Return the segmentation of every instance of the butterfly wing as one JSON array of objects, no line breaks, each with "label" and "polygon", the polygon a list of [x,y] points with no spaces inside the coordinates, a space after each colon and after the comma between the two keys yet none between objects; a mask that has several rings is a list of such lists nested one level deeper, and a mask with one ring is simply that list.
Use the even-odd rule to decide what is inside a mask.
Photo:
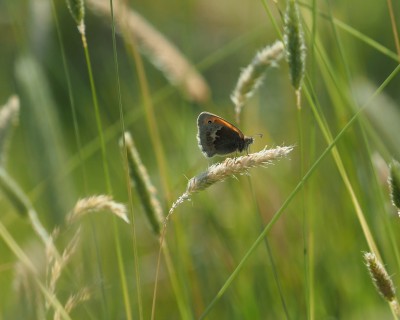
[{"label": "butterfly wing", "polygon": [[206,112],[202,112],[198,118],[198,132],[197,139],[202,152],[208,157],[212,157],[216,154],[222,155],[231,153],[239,149],[243,149],[242,146],[244,137],[242,132],[232,124],[221,118],[213,114]]}]

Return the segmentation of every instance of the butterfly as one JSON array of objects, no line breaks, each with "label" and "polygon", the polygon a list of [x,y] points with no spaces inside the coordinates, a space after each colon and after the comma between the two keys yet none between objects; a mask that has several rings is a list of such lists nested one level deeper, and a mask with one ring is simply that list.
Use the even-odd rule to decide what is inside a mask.
[{"label": "butterfly", "polygon": [[245,136],[237,127],[220,117],[208,112],[201,112],[197,119],[198,131],[197,138],[200,149],[206,157],[211,157],[215,155],[225,155],[237,151],[241,152],[244,150],[248,150],[249,145],[253,143],[253,138]]}]

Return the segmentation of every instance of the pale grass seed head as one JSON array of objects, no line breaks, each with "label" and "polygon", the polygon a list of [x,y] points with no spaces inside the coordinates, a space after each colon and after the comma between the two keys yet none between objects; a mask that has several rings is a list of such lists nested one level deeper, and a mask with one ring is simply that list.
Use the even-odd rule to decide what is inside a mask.
[{"label": "pale grass seed head", "polygon": [[135,188],[139,197],[148,221],[154,233],[158,235],[160,234],[160,226],[163,219],[162,207],[156,195],[157,191],[153,185],[147,172],[146,168],[143,164],[130,133],[125,132],[124,139],[121,139],[120,144],[121,149],[126,152],[128,163],[128,169],[132,184]]},{"label": "pale grass seed head", "polygon": [[71,223],[75,222],[80,219],[88,213],[92,213],[104,211],[109,212],[115,215],[120,218],[125,222],[130,223],[129,220],[126,207],[124,204],[114,201],[111,196],[105,195],[97,195],[81,199],[77,202],[71,213],[69,213],[66,219],[67,223],[71,224]]},{"label": "pale grass seed head", "polygon": [[191,198],[189,197],[194,193],[204,190],[214,184],[222,181],[229,177],[237,175],[247,174],[249,169],[260,166],[263,167],[288,155],[293,149],[292,145],[287,147],[283,146],[270,149],[265,148],[258,152],[234,158],[226,158],[224,162],[218,163],[211,166],[207,170],[192,178],[188,181],[186,192],[178,198],[172,206],[166,219],[167,221],[178,205]]},{"label": "pale grass seed head", "polygon": [[269,67],[277,65],[278,61],[282,59],[284,51],[284,47],[282,41],[276,41],[273,45],[267,46],[258,52],[248,66],[242,70],[235,88],[231,95],[231,99],[235,106],[235,111],[238,122],[239,120],[239,116],[243,107],[249,98],[251,98],[262,83],[265,75],[265,72]]},{"label": "pale grass seed head", "polygon": [[[131,37],[127,41],[138,45],[142,52],[156,68],[158,68],[172,84],[180,88],[186,97],[191,100],[200,103],[204,103],[208,101],[210,97],[210,90],[208,85],[202,76],[196,69],[179,50],[176,46],[172,44],[169,40],[140,15],[120,0],[113,0],[115,22],[118,30],[125,36]],[[110,5],[108,0],[88,0],[89,8],[98,14],[110,18]]]},{"label": "pale grass seed head", "polygon": [[392,280],[388,274],[386,270],[380,261],[376,258],[375,254],[368,252],[364,253],[364,259],[372,280],[376,288],[380,295],[385,299],[390,302],[396,300],[395,289]]}]

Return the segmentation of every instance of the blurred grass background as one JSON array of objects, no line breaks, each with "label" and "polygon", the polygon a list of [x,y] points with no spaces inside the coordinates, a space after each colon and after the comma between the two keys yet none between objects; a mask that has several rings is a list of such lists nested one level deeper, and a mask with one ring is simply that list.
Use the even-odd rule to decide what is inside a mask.
[{"label": "blurred grass background", "polygon": [[[299,3],[308,51],[306,85],[312,96],[311,101],[303,94],[300,130],[293,89],[290,84],[288,66],[283,60],[277,68],[270,68],[260,89],[244,108],[240,127],[246,135],[264,134],[250,148],[256,152],[266,145],[296,145],[291,157],[271,166],[252,170],[249,177],[241,176],[216,185],[198,194],[177,209],[168,227],[166,240],[182,296],[176,295],[165,262],[161,260],[155,314],[158,319],[199,318],[268,222],[306,172],[327,146],[310,106],[312,100],[334,137],[396,67],[399,61],[387,2],[343,1]],[[29,197],[47,231],[63,224],[64,218],[79,198],[111,192],[116,201],[129,203],[123,159],[118,143],[122,134],[110,21],[86,8],[86,33],[98,99],[112,190],[107,186],[85,57],[79,33],[64,1],[52,1],[45,0],[5,1],[0,2],[0,104],[4,104],[13,93],[21,100],[20,121],[10,141],[5,168]],[[143,105],[144,94],[138,75],[137,63],[120,35],[116,36],[123,116],[126,130],[130,132],[166,213],[174,200],[185,191],[187,179],[205,170],[210,163],[196,146],[196,116],[205,109],[234,122],[234,108],[229,98],[242,68],[249,63],[257,50],[280,38],[274,24],[282,31],[282,13],[285,9],[285,1],[242,1],[176,0],[167,2],[133,1],[128,4],[172,42],[198,69],[210,87],[211,99],[199,103],[191,101],[143,56],[145,74],[166,164],[165,176],[161,177]],[[211,319],[382,319],[391,317],[390,309],[374,288],[362,258],[362,252],[369,250],[353,205],[332,157],[328,154],[267,235],[269,246],[260,245],[247,261],[237,277],[207,316]],[[57,297],[63,304],[72,293],[87,285],[92,297],[71,312],[72,319],[132,319],[150,318],[159,244],[149,228],[140,201],[132,189],[134,224],[127,225],[104,213],[81,219],[82,235],[78,247],[57,285]],[[387,165],[393,157],[400,159],[400,134],[399,79],[395,76],[337,143],[340,156],[384,262],[396,285],[400,284],[398,248],[399,219],[390,203],[387,185]],[[0,240],[0,319],[38,319],[41,292],[19,278],[16,253]],[[39,268],[43,268],[43,247],[26,219],[18,215],[7,199],[3,196],[0,202],[2,223],[18,244]],[[67,62],[81,146],[77,145],[69,92],[62,57],[64,53]],[[121,280],[116,243],[120,243],[126,280]],[[67,229],[56,244],[61,250],[72,237]],[[126,284],[130,306],[125,303],[121,283]],[[393,11],[398,24],[400,4],[394,1]],[[182,313],[179,303],[186,305],[187,313]],[[44,317],[52,319],[53,313],[47,312]],[[137,265],[140,282],[134,273]],[[60,23],[57,32],[55,14]],[[135,263],[134,246],[138,252]]]}]

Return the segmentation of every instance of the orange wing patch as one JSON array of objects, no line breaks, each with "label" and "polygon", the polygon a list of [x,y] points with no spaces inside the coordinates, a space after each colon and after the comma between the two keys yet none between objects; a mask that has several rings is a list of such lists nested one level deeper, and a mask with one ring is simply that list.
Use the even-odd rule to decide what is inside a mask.
[{"label": "orange wing patch", "polygon": [[214,116],[212,117],[210,117],[213,122],[221,125],[225,127],[227,127],[238,134],[242,139],[244,136],[242,132],[235,126],[227,121],[221,118]]}]

